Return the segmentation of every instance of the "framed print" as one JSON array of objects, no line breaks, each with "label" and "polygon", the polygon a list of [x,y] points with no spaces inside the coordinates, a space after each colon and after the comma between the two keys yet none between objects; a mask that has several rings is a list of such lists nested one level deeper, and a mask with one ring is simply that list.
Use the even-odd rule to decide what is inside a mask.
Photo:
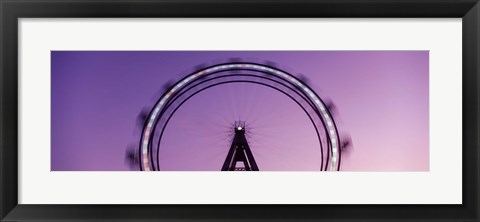
[{"label": "framed print", "polygon": [[478,1],[306,1],[160,1],[92,1],[86,0],[42,1],[6,1],[1,1],[1,154],[0,221],[97,221],[101,220],[156,221],[196,220],[247,221],[351,221],[374,220],[397,221],[479,221],[478,76],[479,6]]}]

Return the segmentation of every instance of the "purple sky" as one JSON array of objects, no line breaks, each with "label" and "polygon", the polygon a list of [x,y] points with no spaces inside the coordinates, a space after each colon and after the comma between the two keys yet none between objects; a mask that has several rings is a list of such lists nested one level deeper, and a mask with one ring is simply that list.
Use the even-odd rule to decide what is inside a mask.
[{"label": "purple sky", "polygon": [[[336,106],[335,118],[341,135],[350,135],[354,145],[342,155],[342,171],[429,171],[428,92],[428,51],[192,51],[126,51],[104,52],[52,51],[52,134],[51,162],[53,171],[116,170],[129,170],[125,160],[125,150],[129,144],[137,144],[140,137],[136,119],[143,108],[152,106],[163,86],[168,81],[177,80],[194,70],[194,66],[201,64],[211,65],[232,58],[242,58],[246,61],[275,62],[279,67],[293,74],[299,73],[308,78],[311,86],[324,99],[332,100]],[[213,87],[198,94],[183,105],[172,118],[163,137],[160,159],[162,170],[220,170],[230,145],[229,128],[232,122],[239,119],[247,121],[248,139],[260,170],[317,170],[319,165],[319,150],[314,129],[308,118],[298,106],[286,96],[266,87],[245,83],[236,83]]]}]

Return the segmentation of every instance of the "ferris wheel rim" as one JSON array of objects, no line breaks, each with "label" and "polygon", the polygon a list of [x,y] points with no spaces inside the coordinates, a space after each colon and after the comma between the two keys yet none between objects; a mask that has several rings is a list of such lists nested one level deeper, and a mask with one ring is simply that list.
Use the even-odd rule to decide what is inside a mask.
[{"label": "ferris wheel rim", "polygon": [[[151,129],[158,116],[157,115],[161,107],[165,102],[168,99],[175,93],[178,88],[206,73],[220,69],[228,71],[231,68],[251,68],[271,72],[269,74],[284,77],[283,79],[294,83],[312,98],[318,106],[322,113],[321,119],[325,119],[329,129],[327,133],[331,138],[328,144],[331,146],[332,152],[332,160],[330,170],[338,171],[340,168],[341,154],[341,150],[339,146],[340,142],[337,126],[330,112],[326,107],[321,97],[317,95],[315,91],[296,77],[287,72],[277,68],[262,64],[247,62],[236,62],[232,63],[224,63],[218,64],[202,69],[196,71],[186,76],[177,82],[158,99],[154,107],[150,112],[145,123],[142,131],[139,149],[140,155],[140,170],[150,171],[150,167],[148,159],[148,150],[151,133]],[[327,158],[331,155],[327,154]]]}]

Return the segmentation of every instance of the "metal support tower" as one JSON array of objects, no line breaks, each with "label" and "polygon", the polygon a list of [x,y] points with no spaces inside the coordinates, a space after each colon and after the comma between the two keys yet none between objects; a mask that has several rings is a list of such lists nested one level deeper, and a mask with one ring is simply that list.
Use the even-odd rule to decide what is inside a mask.
[{"label": "metal support tower", "polygon": [[[228,153],[225,161],[221,170],[224,171],[259,171],[258,167],[256,163],[245,136],[245,121],[236,121],[234,126],[234,130],[235,134],[233,139],[232,144]],[[243,166],[236,166],[239,162],[243,164]]]}]

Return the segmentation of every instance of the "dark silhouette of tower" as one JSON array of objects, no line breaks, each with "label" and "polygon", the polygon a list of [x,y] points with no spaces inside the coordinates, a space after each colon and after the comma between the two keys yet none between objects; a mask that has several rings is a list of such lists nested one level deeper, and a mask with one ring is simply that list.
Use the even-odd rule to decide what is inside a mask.
[{"label": "dark silhouette of tower", "polygon": [[[222,171],[259,171],[258,167],[256,163],[245,136],[245,121],[236,121],[234,126],[234,130],[235,134],[233,139],[232,144],[228,153],[225,161],[222,168]],[[243,166],[236,164],[241,163]]]}]

